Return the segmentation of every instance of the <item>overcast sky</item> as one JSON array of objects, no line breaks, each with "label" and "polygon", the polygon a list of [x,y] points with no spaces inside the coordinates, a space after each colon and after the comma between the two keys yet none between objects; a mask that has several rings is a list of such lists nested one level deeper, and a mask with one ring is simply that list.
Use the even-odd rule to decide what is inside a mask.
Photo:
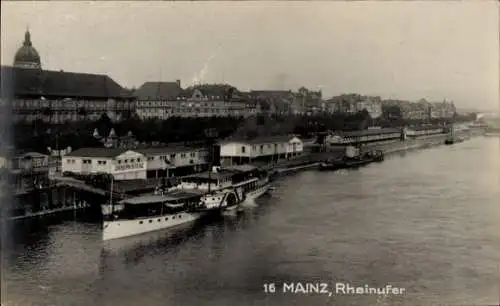
[{"label": "overcast sky", "polygon": [[1,2],[2,65],[11,65],[16,51],[21,45],[28,24],[31,32],[33,44],[40,54],[44,69],[108,74],[123,86],[138,86],[147,81],[173,81],[180,78],[184,86],[197,82],[228,82],[241,90],[256,89],[296,89],[302,85],[312,89],[322,88],[325,97],[352,92],[404,99],[454,100],[457,106],[484,109],[499,109],[499,4],[493,1],[444,1],[410,2],[374,1],[352,2],[153,2]]}]

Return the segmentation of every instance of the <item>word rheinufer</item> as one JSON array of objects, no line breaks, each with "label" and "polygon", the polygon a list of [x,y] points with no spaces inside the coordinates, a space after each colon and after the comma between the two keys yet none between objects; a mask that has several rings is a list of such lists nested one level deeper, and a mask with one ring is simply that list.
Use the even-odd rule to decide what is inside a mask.
[{"label": "word rheinufer", "polygon": [[353,286],[348,283],[341,283],[337,282],[335,285],[335,293],[338,295],[344,294],[348,295],[350,294],[361,295],[365,294],[372,295],[370,294],[381,295],[401,295],[405,293],[405,288],[398,287],[394,287],[391,285],[387,285],[383,287],[372,287],[368,285],[360,286]]}]

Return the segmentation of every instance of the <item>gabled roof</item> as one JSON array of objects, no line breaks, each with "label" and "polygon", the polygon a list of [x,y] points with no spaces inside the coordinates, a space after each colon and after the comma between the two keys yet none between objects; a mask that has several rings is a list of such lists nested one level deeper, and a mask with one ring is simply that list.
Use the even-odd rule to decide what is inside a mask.
[{"label": "gabled roof", "polygon": [[140,88],[135,91],[135,94],[139,100],[176,100],[180,96],[182,92],[182,88],[180,86],[177,82],[145,82]]},{"label": "gabled roof", "polygon": [[204,96],[208,97],[210,99],[220,99],[227,100],[239,91],[232,86],[227,84],[203,84],[189,87],[184,90],[181,95],[185,98],[191,98],[196,89]]},{"label": "gabled roof", "polygon": [[[1,66],[1,75],[2,79],[7,78],[6,83],[12,86],[14,96],[45,96],[49,97],[54,96],[64,98],[80,97],[81,98],[132,98],[131,94],[107,75],[43,70],[22,68],[18,67]],[[3,88],[2,89],[2,95],[4,95]]]},{"label": "gabled roof", "polygon": [[64,157],[75,157],[104,158],[113,158],[118,156],[130,150],[129,149],[115,148],[80,148],[65,155]]}]

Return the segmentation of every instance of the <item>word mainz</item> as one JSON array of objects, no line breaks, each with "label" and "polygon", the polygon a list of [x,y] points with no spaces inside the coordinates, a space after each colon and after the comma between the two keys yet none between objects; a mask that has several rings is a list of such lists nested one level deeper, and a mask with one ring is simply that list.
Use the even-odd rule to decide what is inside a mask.
[{"label": "word mainz", "polygon": [[354,286],[348,283],[337,282],[332,285],[332,284],[325,282],[285,282],[281,283],[267,283],[262,286],[265,293],[281,293],[304,294],[324,294],[329,296],[336,295],[401,295],[405,293],[405,288],[397,287],[393,287],[392,285],[388,285],[381,287],[373,287],[368,285],[360,286]]}]

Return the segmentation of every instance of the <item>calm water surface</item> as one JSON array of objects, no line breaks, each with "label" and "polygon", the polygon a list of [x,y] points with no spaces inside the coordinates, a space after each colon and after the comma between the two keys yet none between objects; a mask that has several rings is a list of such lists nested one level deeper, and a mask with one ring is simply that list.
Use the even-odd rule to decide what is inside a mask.
[{"label": "calm water surface", "polygon": [[[261,198],[242,215],[225,217],[208,224],[197,224],[114,242],[102,243],[99,224],[70,221],[51,226],[35,235],[21,235],[22,227],[13,227],[17,237],[3,251],[2,305],[321,305],[362,305],[499,304],[500,292],[500,150],[499,138],[477,138],[461,144],[428,149],[390,157],[384,163],[371,165],[358,171],[330,172],[305,172],[278,180],[274,195]],[[305,281],[346,282],[356,285],[383,286],[387,284],[407,288],[405,296],[337,296],[286,294],[264,294],[262,284],[273,281],[277,283]]]}]

